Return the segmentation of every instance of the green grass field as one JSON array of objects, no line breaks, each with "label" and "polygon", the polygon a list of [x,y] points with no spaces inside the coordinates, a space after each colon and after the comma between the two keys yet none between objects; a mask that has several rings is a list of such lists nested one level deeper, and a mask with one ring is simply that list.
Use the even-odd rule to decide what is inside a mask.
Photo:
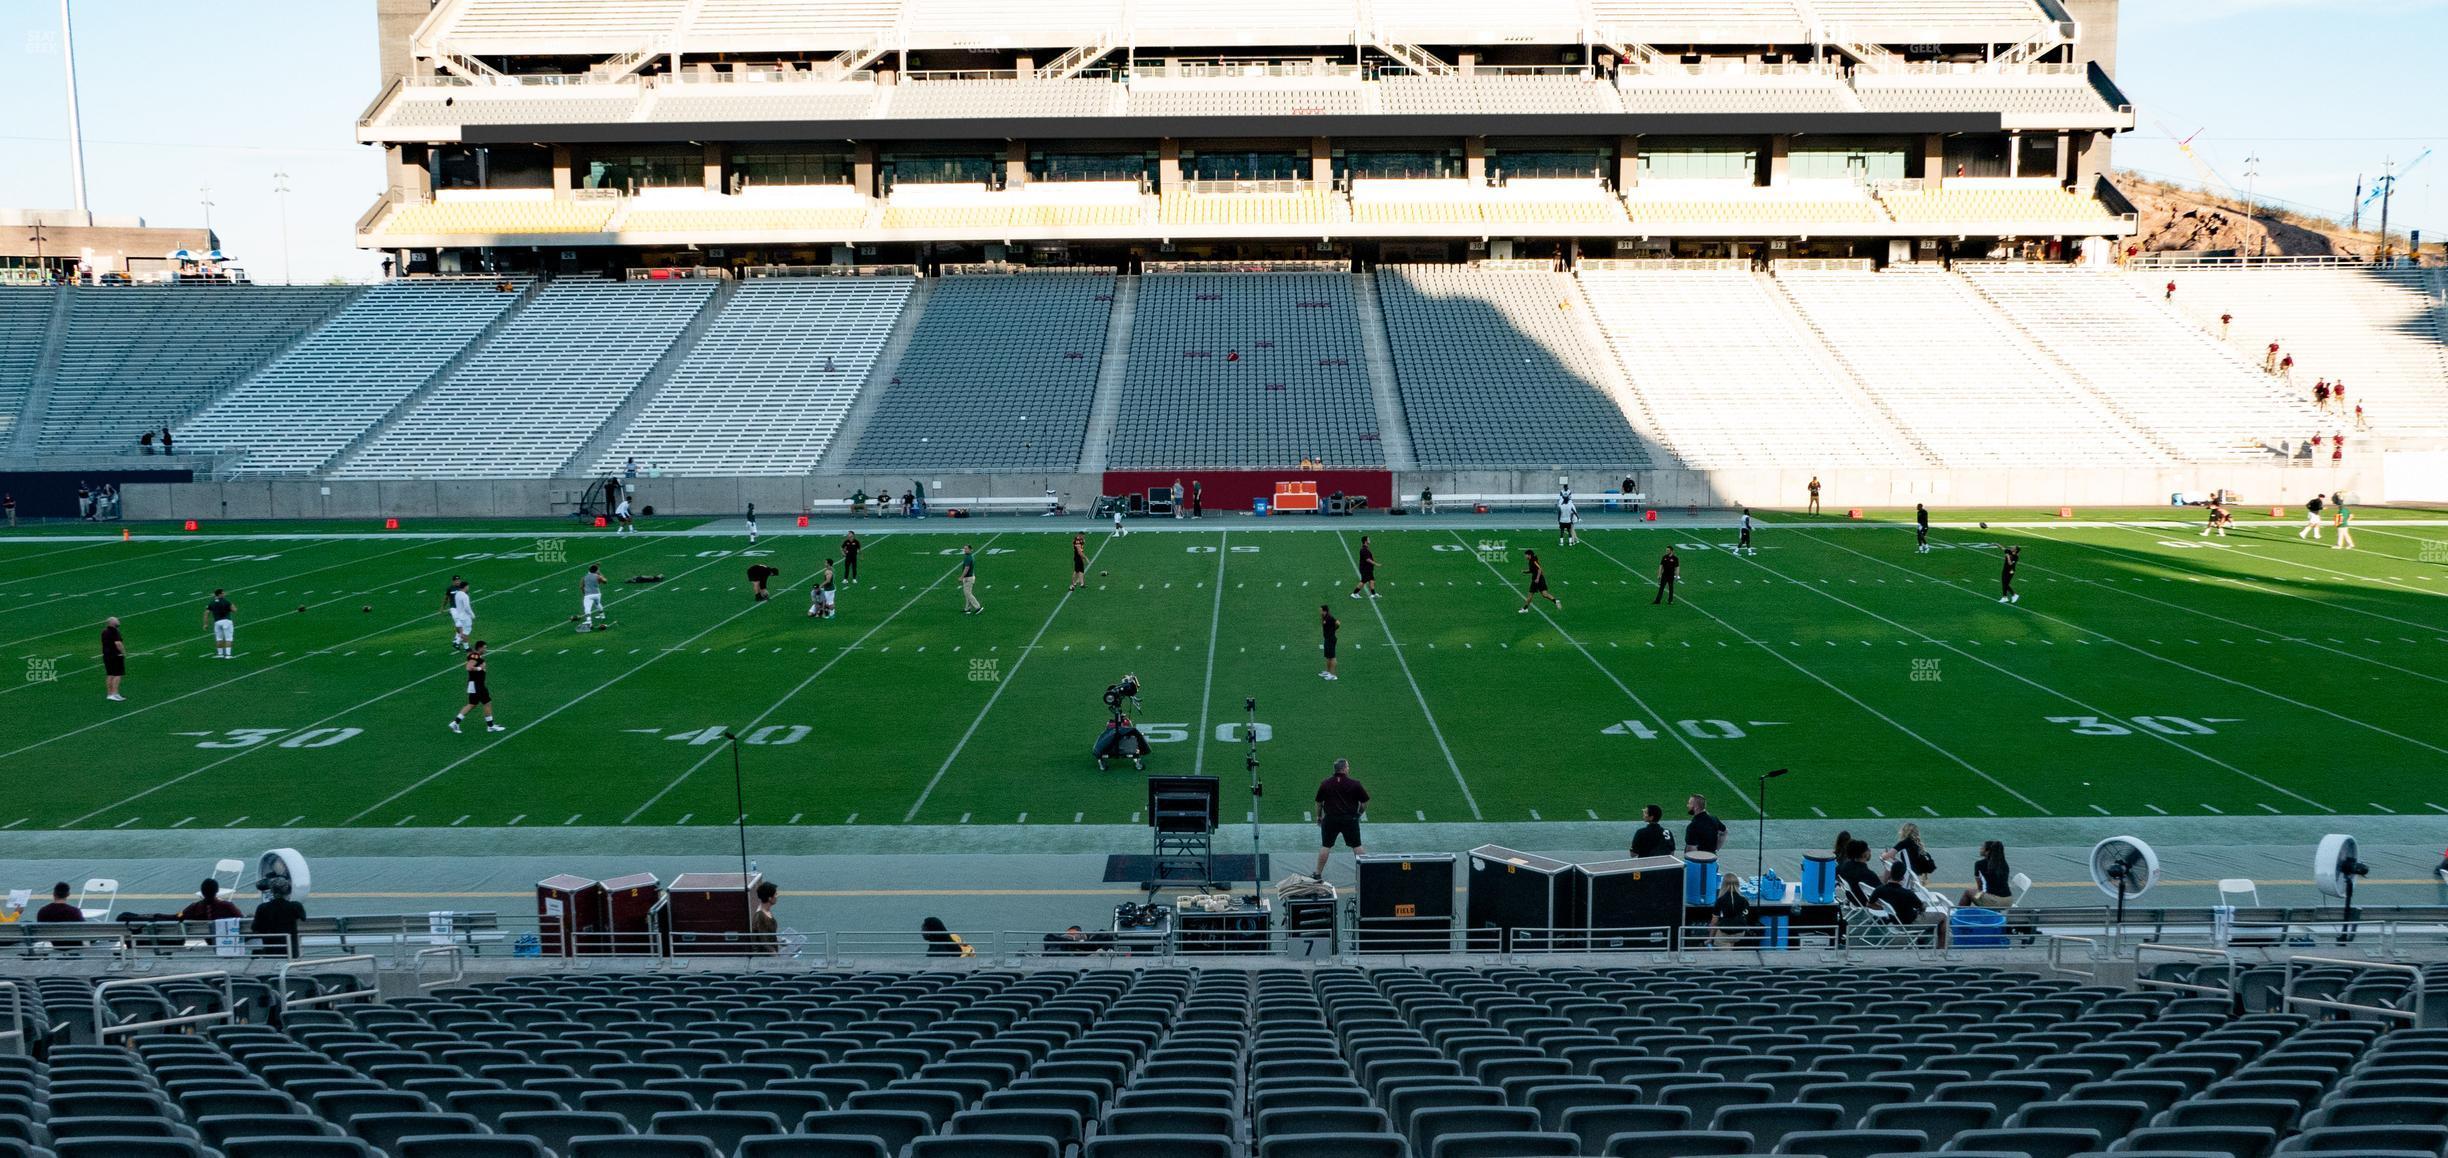
[{"label": "green grass field", "polygon": [[[1067,596],[1069,533],[1035,521],[976,525],[984,615],[960,614],[956,537],[893,522],[868,523],[864,582],[842,587],[838,620],[807,620],[804,584],[839,536],[784,533],[759,545],[784,572],[770,604],[747,598],[743,539],[717,534],[564,535],[560,560],[521,535],[183,538],[147,527],[131,542],[0,539],[0,635],[26,674],[0,686],[2,829],[723,824],[733,816],[725,728],[744,736],[756,825],[1129,823],[1145,802],[1138,774],[1092,767],[1102,687],[1129,669],[1142,676],[1154,771],[1242,776],[1242,698],[1259,699],[1271,821],[1296,821],[1330,758],[1351,756],[1383,820],[1620,820],[1699,790],[1737,819],[1759,771],[1786,766],[1778,812],[1836,817],[2446,813],[2448,527],[2364,519],[2354,553],[2297,541],[2295,524],[2247,517],[2235,538],[2202,540],[2193,526],[1945,528],[1916,556],[1908,529],[1786,520],[1763,528],[1756,557],[1733,557],[1730,530],[1605,525],[1568,550],[1543,530],[1377,531],[1382,600],[1349,601],[1358,531],[1234,518],[1090,536],[1091,586]],[[504,735],[445,730],[464,696],[439,592],[454,572],[470,577]],[[104,702],[95,637],[110,614],[122,617],[133,657],[124,705]],[[239,610],[239,658],[213,660],[201,608],[212,587],[227,586]],[[575,634],[578,572],[602,561],[615,629]],[[1538,548],[1565,607],[1518,614],[1522,548]],[[1655,561],[1670,542],[1686,559],[1681,605],[1651,605]],[[1319,603],[1343,619],[1340,682],[1319,680]],[[2001,542],[2025,545],[2019,606],[1996,602]]]}]

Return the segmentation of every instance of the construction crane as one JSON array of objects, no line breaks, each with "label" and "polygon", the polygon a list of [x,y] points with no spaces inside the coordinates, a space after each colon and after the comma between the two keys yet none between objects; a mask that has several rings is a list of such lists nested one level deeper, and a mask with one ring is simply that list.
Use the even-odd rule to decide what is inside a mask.
[{"label": "construction crane", "polygon": [[2232,198],[2237,194],[2235,188],[2206,161],[2191,145],[2206,129],[2198,129],[2192,134],[2180,138],[2163,122],[2155,122],[2160,132],[2169,138],[2194,169],[2206,192],[2214,196],[2223,194]]},{"label": "construction crane", "polygon": [[[2426,148],[2406,164],[2403,169],[2387,172],[2373,181],[2369,193],[2358,200],[2355,216],[2358,220],[2363,210],[2375,200],[2380,201],[2380,238],[2378,256],[2380,261],[2387,262],[2389,254],[2389,215],[2394,190],[2399,180],[2423,163],[2432,153],[2432,149]],[[2386,165],[2393,170],[2393,161]]]}]

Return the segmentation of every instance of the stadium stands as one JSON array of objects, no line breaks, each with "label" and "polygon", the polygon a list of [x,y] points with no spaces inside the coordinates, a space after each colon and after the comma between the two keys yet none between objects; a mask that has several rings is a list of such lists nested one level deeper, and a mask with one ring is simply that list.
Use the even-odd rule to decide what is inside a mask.
[{"label": "stadium stands", "polygon": [[808,473],[822,455],[891,332],[914,282],[906,277],[861,278],[756,279],[742,284],[675,372],[588,473],[599,478],[615,471],[630,457],[655,464],[666,475],[787,475]]},{"label": "stadium stands", "polygon": [[1324,189],[1305,187],[1295,190],[1251,190],[1227,192],[1166,192],[1161,198],[1161,223],[1170,226],[1288,226],[1329,225],[1350,220],[1350,206],[1343,197]]},{"label": "stadium stands", "polygon": [[[2436,1087],[2441,1031],[2341,1020],[1985,967],[1430,967],[999,969],[702,974],[534,973],[399,998],[297,1010],[265,1025],[270,989],[252,978],[230,1023],[97,1046],[92,980],[69,975],[28,979],[40,1050],[6,1067],[0,1126],[21,1142],[73,1154],[170,1152],[92,1138],[161,1137],[239,1157],[368,1153],[359,1141],[401,1158],[471,1155],[1068,1155],[1105,1158],[1767,1154],[2201,1152],[2260,1158],[2277,1150],[2439,1153],[2448,1143]],[[114,1025],[222,1006],[219,987],[175,982],[104,993],[104,1020]],[[2383,999],[2405,988],[2325,967],[2304,971],[2305,984]]]},{"label": "stadium stands", "polygon": [[2267,461],[2275,444],[2331,429],[2332,424],[2292,390],[2247,363],[2190,320],[2158,307],[2121,274],[2000,265],[1969,267],[1970,283],[2124,417],[2192,461]]},{"label": "stadium stands", "polygon": [[992,118],[1016,116],[1092,117],[1113,114],[1126,95],[1123,87],[1100,80],[1045,81],[998,80],[951,80],[905,83],[890,90],[890,115],[897,118],[925,119]]},{"label": "stadium stands", "polygon": [[59,364],[37,435],[37,449],[47,454],[128,452],[142,431],[188,414],[302,335],[361,291],[353,287],[268,287],[205,285],[78,288],[65,290],[69,297]]},{"label": "stadium stands", "polygon": [[1376,466],[1385,462],[1349,273],[1153,273],[1143,276],[1121,400],[1108,461],[1116,469],[1247,468],[1289,466],[1311,458],[1335,466]]},{"label": "stadium stands", "polygon": [[634,285],[566,279],[551,283],[478,354],[330,471],[337,478],[505,478],[550,476],[607,421],[708,306],[718,283],[692,280]]},{"label": "stadium stands", "polygon": [[694,190],[651,190],[635,198],[608,226],[620,233],[659,233],[697,236],[741,232],[829,232],[844,235],[866,224],[870,214],[869,199],[847,186],[754,188],[731,196]]},{"label": "stadium stands", "polygon": [[2218,315],[2233,314],[2228,342],[2248,359],[2256,359],[2272,340],[2296,357],[2296,392],[2307,395],[2314,379],[2344,380],[2349,388],[2349,410],[2334,417],[2338,429],[2352,429],[2351,405],[2363,404],[2376,429],[2392,435],[2448,436],[2448,325],[2438,293],[2422,270],[2342,266],[2275,266],[2249,267],[2200,266],[2141,269],[2130,274],[2145,296],[2156,299],[2169,279],[2179,283],[2174,305],[2210,333],[2219,331]]},{"label": "stadium stands", "polygon": [[1780,269],[1775,280],[1797,302],[1811,327],[1853,373],[1855,380],[1944,465],[1955,467],[2160,465],[2168,459],[2115,419],[2081,384],[2052,363],[1958,277],[1940,270],[1861,271]]},{"label": "stadium stands", "polygon": [[244,452],[236,468],[247,473],[291,473],[315,471],[439,372],[518,302],[521,294],[501,292],[496,278],[386,283],[369,290],[301,342],[175,430],[180,445],[207,452]]},{"label": "stadium stands", "polygon": [[1380,111],[1388,115],[1576,113],[1616,113],[1624,110],[1612,89],[1594,78],[1580,75],[1516,75],[1479,77],[1415,76],[1397,74],[1379,78]]},{"label": "stadium stands", "polygon": [[2031,233],[2078,233],[2110,218],[2108,210],[2096,198],[2043,181],[1987,182],[1952,180],[1942,189],[1923,187],[1880,192],[1881,203],[1900,225],[1946,224],[1980,225]]},{"label": "stadium stands", "polygon": [[0,444],[13,437],[32,389],[58,297],[57,293],[23,288],[0,288]]},{"label": "stadium stands", "polygon": [[869,388],[882,393],[846,465],[852,470],[942,469],[1068,471],[1077,466],[1106,345],[1115,284],[1109,273],[1059,273],[953,276],[937,281],[890,381]]},{"label": "stadium stands", "polygon": [[1584,269],[1580,281],[1603,331],[1653,429],[1693,468],[1774,467],[1821,470],[1843,466],[1926,465],[1926,457],[1899,439],[1889,422],[1862,399],[1774,288],[1743,267],[1672,269],[1617,262],[1615,268]]},{"label": "stadium stands", "polygon": [[1381,267],[1376,278],[1414,456],[1422,467],[1440,469],[1562,466],[1646,469],[1650,457],[1612,393],[1601,353],[1582,341],[1584,307],[1569,276],[1547,271],[1408,265]]},{"label": "stadium stands", "polygon": [[602,196],[567,201],[536,198],[447,198],[436,201],[401,205],[384,220],[380,232],[394,236],[412,236],[466,234],[572,234],[602,231],[620,205],[617,199]]},{"label": "stadium stands", "polygon": [[1847,183],[1825,181],[1801,182],[1778,188],[1728,187],[1722,182],[1669,181],[1647,183],[1625,192],[1624,207],[1634,225],[1660,227],[1791,230],[1804,234],[1829,227],[1876,224],[1887,220],[1878,203]]}]

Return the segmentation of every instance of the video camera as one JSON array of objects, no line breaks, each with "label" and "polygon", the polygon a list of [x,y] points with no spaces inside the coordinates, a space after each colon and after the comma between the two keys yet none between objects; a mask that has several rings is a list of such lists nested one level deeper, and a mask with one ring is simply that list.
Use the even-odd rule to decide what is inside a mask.
[{"label": "video camera", "polygon": [[1139,696],[1141,686],[1135,673],[1126,673],[1121,679],[1104,690],[1103,701],[1110,714],[1117,717],[1123,714],[1123,705],[1126,700],[1132,713],[1143,713],[1143,708]]}]

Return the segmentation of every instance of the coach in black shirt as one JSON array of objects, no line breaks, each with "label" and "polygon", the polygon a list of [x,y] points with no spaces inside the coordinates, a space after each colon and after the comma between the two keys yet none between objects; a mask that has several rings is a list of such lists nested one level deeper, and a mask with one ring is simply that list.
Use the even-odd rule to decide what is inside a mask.
[{"label": "coach in black shirt", "polygon": [[53,899],[36,913],[36,922],[49,923],[80,922],[84,920],[82,910],[76,905],[69,902],[70,888],[68,882],[62,881],[54,884],[51,895]]},{"label": "coach in black shirt", "polygon": [[1906,869],[1900,865],[1892,865],[1889,870],[1885,883],[1881,884],[1872,895],[1873,902],[1885,904],[1894,914],[1897,924],[1909,926],[1920,923],[1926,911],[1926,905],[1905,883]]},{"label": "coach in black shirt", "polygon": [[1692,818],[1687,826],[1684,841],[1685,853],[1704,851],[1714,854],[1721,851],[1728,826],[1707,811],[1705,797],[1694,793],[1687,799],[1687,811]]},{"label": "coach in black shirt", "polygon": [[1658,804],[1645,805],[1643,812],[1646,823],[1634,833],[1630,846],[1630,855],[1636,859],[1670,855],[1674,848],[1673,837],[1661,824],[1662,810]]},{"label": "coach in black shirt", "polygon": [[1856,903],[1865,903],[1880,886],[1879,876],[1868,865],[1869,847],[1865,841],[1853,840],[1847,844],[1835,871],[1840,883],[1851,892],[1852,898]]},{"label": "coach in black shirt", "polygon": [[251,923],[251,933],[260,939],[254,951],[255,955],[298,957],[297,933],[306,913],[302,905],[290,898],[288,882],[275,880],[267,897],[254,912]]},{"label": "coach in black shirt", "polygon": [[1335,841],[1340,837],[1352,850],[1355,856],[1366,855],[1359,828],[1362,814],[1370,798],[1364,786],[1349,775],[1347,759],[1336,759],[1331,775],[1320,783],[1314,798],[1321,835],[1321,848],[1313,876],[1321,880]]}]

